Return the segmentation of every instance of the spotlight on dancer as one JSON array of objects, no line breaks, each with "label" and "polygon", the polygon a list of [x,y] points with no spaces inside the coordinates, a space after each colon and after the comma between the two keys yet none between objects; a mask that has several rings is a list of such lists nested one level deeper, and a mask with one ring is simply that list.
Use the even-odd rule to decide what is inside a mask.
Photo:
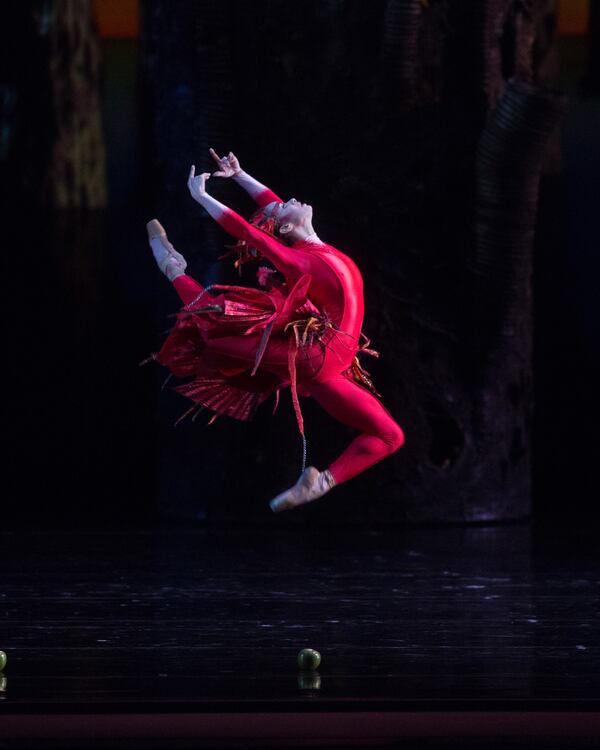
[{"label": "spotlight on dancer", "polygon": [[[276,513],[310,503],[398,450],[404,443],[403,431],[382,403],[369,374],[359,359],[364,355],[378,356],[362,331],[364,312],[363,279],[352,259],[320,238],[313,227],[313,206],[293,197],[285,201],[242,170],[234,153],[221,157],[211,148],[210,154],[219,167],[212,176],[234,181],[253,198],[259,207],[248,221],[207,193],[208,171],[197,175],[192,164],[187,183],[192,198],[237,241],[231,250],[238,255],[234,265],[240,270],[248,261],[266,259],[283,275],[284,283],[277,283],[264,265],[257,272],[258,287],[213,284],[206,288],[186,274],[186,261],[169,241],[165,231],[156,219],[147,224],[149,241],[158,266],[174,285],[183,303],[175,325],[162,346],[151,358],[170,369],[175,376],[192,379],[175,389],[194,403],[181,418],[207,408],[217,416],[229,416],[247,422],[266,399],[274,395],[276,409],[282,389],[289,387],[304,451],[302,470],[298,482],[271,500],[270,507]],[[324,471],[306,464],[306,442],[299,395],[312,397],[331,417],[359,432],[345,450]]]}]

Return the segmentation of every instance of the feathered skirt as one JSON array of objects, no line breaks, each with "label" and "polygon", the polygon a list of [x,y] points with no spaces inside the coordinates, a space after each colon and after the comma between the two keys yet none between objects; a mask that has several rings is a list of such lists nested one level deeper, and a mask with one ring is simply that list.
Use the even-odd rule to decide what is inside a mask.
[{"label": "feathered skirt", "polygon": [[[311,369],[314,377],[318,376],[320,355],[321,362],[339,333],[331,320],[309,300],[307,295],[311,277],[305,273],[289,291],[284,285],[263,290],[255,288],[216,284],[208,287],[176,314],[176,322],[160,349],[142,363],[155,361],[168,368],[173,376],[187,379],[186,383],[176,386],[175,390],[193,402],[178,421],[190,415],[194,419],[203,408],[215,412],[210,422],[222,415],[245,421],[251,420],[258,406],[271,396],[275,396],[274,412],[279,402],[280,389],[290,386],[300,434],[305,434],[298,395],[308,395],[310,377],[304,367],[298,379],[297,362],[310,360],[314,363]],[[350,360],[341,371],[343,375],[365,386],[378,395],[367,372],[360,364],[357,354],[362,353],[378,356],[369,346],[365,336],[362,345],[354,347]],[[253,344],[252,358],[233,356],[220,346],[220,341],[249,336]],[[267,347],[274,344],[281,350],[285,344],[286,361],[275,367],[262,364]]]}]

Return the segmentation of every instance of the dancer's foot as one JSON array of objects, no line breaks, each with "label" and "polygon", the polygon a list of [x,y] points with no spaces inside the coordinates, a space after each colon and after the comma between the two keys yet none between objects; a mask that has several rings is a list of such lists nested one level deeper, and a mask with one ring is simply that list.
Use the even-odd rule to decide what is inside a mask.
[{"label": "dancer's foot", "polygon": [[279,512],[291,509],[312,501],[322,496],[327,492],[334,487],[336,483],[331,473],[327,470],[320,472],[314,467],[308,466],[304,471],[294,486],[277,496],[270,502],[270,506],[273,512]]},{"label": "dancer's foot", "polygon": [[172,281],[179,276],[183,275],[187,266],[185,258],[179,253],[175,249],[168,239],[164,229],[156,218],[147,223],[147,228],[149,243],[158,266],[163,273]]}]

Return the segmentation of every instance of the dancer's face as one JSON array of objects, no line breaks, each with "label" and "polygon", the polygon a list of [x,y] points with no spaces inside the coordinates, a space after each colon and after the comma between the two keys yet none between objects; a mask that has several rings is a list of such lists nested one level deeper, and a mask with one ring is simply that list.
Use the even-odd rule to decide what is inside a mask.
[{"label": "dancer's face", "polygon": [[311,222],[313,213],[312,205],[299,202],[295,198],[291,198],[287,202],[283,203],[277,204],[274,209],[273,215],[276,219],[278,225],[289,223],[298,226]]}]

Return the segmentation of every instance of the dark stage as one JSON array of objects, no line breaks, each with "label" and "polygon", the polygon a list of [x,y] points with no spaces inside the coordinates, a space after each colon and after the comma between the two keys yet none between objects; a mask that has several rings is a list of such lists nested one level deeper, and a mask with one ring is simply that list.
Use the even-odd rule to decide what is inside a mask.
[{"label": "dark stage", "polygon": [[[5,268],[3,362],[5,366],[0,605],[0,750],[176,750],[180,748],[567,748],[600,746],[600,577],[597,437],[600,420],[600,316],[598,312],[600,156],[600,0],[11,0],[0,4],[0,206]],[[299,670],[296,655],[306,647],[322,654],[318,670]],[[294,490],[305,460],[309,479]],[[301,505],[270,504],[283,494]]]},{"label": "dark stage", "polygon": [[[145,741],[138,747],[219,746],[372,746],[409,746],[417,737],[443,747],[461,739],[462,746],[526,746],[529,740],[539,746],[583,746],[600,735],[600,639],[597,626],[600,581],[595,533],[519,525],[361,531],[341,528],[268,531],[261,529],[189,529],[22,530],[2,533],[3,607],[2,646],[9,656],[2,684],[1,747],[113,747],[107,743]],[[318,649],[324,658],[317,672],[299,672],[296,653],[305,646]]]}]

